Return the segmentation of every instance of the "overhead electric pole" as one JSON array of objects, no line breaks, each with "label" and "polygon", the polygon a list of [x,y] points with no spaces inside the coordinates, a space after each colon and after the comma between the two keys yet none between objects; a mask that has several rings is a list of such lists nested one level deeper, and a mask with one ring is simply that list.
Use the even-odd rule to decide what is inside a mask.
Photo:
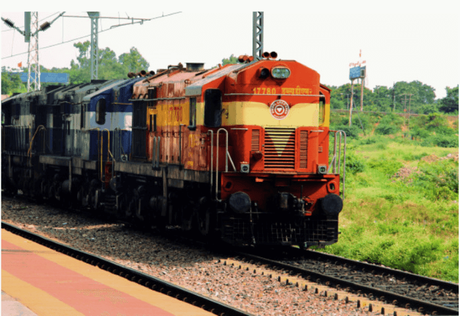
[{"label": "overhead electric pole", "polygon": [[98,77],[98,28],[99,12],[88,12],[88,16],[90,17],[91,21],[91,76],[91,80],[99,78]]},{"label": "overhead electric pole", "polygon": [[[30,29],[30,38],[28,52],[28,71],[27,90],[40,90],[40,76],[39,53],[39,43],[38,12],[25,12],[25,20],[29,22],[29,26],[26,26],[26,30]],[[31,76],[33,72],[34,76]]]},{"label": "overhead electric pole", "polygon": [[25,26],[24,27],[24,31],[15,26],[13,22],[8,19],[1,18],[8,26],[15,29],[24,36],[24,40],[29,43],[28,50],[28,81],[27,87],[28,91],[33,90],[39,90],[41,85],[40,80],[41,72],[40,74],[39,53],[39,44],[38,33],[47,29],[60,17],[66,12],[63,12],[50,22],[46,22],[39,26],[38,25],[38,12],[25,12],[24,17]]},{"label": "overhead electric pole", "polygon": [[253,54],[252,54],[255,60],[259,60],[262,59],[263,50],[264,16],[264,12],[253,12]]},{"label": "overhead electric pole", "polygon": [[[408,136],[410,140],[410,115],[411,117],[410,109],[411,97],[413,94],[406,93],[404,94],[400,94],[400,96],[404,96],[404,112],[407,112],[406,102],[407,100],[407,96],[409,96],[409,106],[408,121],[407,125],[408,131]],[[403,117],[405,117],[406,115]]]}]

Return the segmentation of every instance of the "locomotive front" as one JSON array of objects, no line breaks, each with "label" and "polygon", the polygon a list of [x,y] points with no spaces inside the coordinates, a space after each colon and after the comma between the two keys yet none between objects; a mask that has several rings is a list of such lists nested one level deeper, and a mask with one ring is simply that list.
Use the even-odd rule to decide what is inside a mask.
[{"label": "locomotive front", "polygon": [[[226,147],[217,160],[215,199],[224,205],[217,215],[222,238],[229,242],[238,244],[295,245],[306,247],[313,245],[324,246],[338,241],[338,217],[343,205],[339,192],[339,173],[329,171],[329,144],[330,134],[329,125],[330,89],[320,84],[318,72],[294,61],[265,59],[248,65],[227,75],[225,82],[218,87],[208,88],[204,96],[214,94],[214,99],[221,97],[222,103],[220,128],[215,134],[217,148]],[[220,122],[211,122],[215,118],[220,119],[211,108],[216,101],[204,105],[205,125],[218,126]]]}]

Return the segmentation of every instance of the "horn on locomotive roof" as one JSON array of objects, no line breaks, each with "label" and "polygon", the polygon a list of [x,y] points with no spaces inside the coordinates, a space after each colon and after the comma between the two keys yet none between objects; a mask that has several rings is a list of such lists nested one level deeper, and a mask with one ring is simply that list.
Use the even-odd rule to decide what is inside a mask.
[{"label": "horn on locomotive roof", "polygon": [[147,72],[145,70],[141,70],[138,74],[139,76],[144,77],[146,76]]},{"label": "horn on locomotive roof", "polygon": [[238,57],[238,61],[241,63],[249,63],[253,61],[255,57],[246,55],[241,55]]},{"label": "horn on locomotive roof", "polygon": [[268,53],[270,52],[265,52],[261,55],[265,58],[269,59],[272,58],[270,59],[275,59],[279,56],[278,55],[277,53],[273,51],[274,52]]},{"label": "horn on locomotive roof", "polygon": [[132,72],[129,72],[127,76],[130,78],[133,78],[137,76],[138,75]]},{"label": "horn on locomotive roof", "polygon": [[241,63],[243,63],[247,61],[248,57],[247,55],[241,55],[238,57],[238,61]]}]

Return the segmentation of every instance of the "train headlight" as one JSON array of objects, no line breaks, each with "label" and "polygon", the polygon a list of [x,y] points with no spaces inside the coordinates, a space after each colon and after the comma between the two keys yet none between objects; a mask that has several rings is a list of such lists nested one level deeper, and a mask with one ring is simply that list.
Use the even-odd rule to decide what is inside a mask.
[{"label": "train headlight", "polygon": [[273,78],[280,79],[286,79],[290,76],[291,72],[290,69],[289,69],[285,67],[274,67],[273,69],[272,67],[271,73],[273,77]]},{"label": "train headlight", "polygon": [[320,206],[325,215],[330,216],[337,216],[341,211],[343,207],[343,202],[341,198],[336,194],[328,194],[323,198],[319,200],[320,202]]}]

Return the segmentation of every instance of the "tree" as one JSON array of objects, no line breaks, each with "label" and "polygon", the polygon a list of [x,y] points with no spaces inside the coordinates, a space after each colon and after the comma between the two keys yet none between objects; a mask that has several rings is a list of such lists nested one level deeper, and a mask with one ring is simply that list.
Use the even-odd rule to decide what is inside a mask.
[{"label": "tree", "polygon": [[79,42],[74,44],[74,47],[78,48],[79,52],[79,56],[77,58],[79,68],[86,68],[90,67],[91,63],[90,58],[90,50],[89,52],[90,43],[91,42],[87,41],[83,43]]},{"label": "tree", "polygon": [[108,48],[104,48],[106,49],[99,50],[98,73],[98,79],[107,79],[105,80],[114,79],[118,79],[127,78],[128,73],[127,68],[118,62],[116,55],[113,51]]},{"label": "tree", "polygon": [[137,49],[138,48],[132,47],[130,50],[129,54],[127,53],[122,54],[119,58],[119,62],[124,65],[127,69],[128,72],[132,72],[136,73],[142,71],[140,70],[144,70],[148,71],[150,65],[149,64],[142,56]]},{"label": "tree", "polygon": [[418,81],[413,81],[409,83],[407,82],[398,82],[394,85],[394,89],[396,105],[396,111],[401,112],[405,110],[408,112],[410,107],[410,111],[413,113],[419,113],[422,105],[432,104],[435,103],[435,97],[434,88]]},{"label": "tree", "polygon": [[238,62],[238,58],[232,54],[229,58],[226,58],[222,59],[222,65],[231,64],[237,64]]},{"label": "tree", "polygon": [[15,74],[4,71],[4,67],[2,70],[1,77],[1,86],[2,94],[12,95],[14,93],[20,93],[27,92],[27,87],[22,82],[19,74]]},{"label": "tree", "polygon": [[[394,90],[393,88],[389,88],[385,86],[376,86],[372,94],[372,101],[375,106],[373,111],[388,112],[392,112],[393,110],[393,102],[395,101],[394,96]],[[367,103],[364,104],[367,105]]]},{"label": "tree", "polygon": [[[135,47],[131,48],[129,53],[123,53],[118,59],[115,52],[108,48],[98,49],[98,79],[105,79],[105,80],[126,78],[129,72],[138,72],[142,70],[148,70],[149,64],[142,56]],[[76,60],[71,60],[70,79],[70,83],[84,83],[90,81],[90,72],[91,64],[89,48],[91,42],[87,41],[83,43],[77,43],[73,45],[79,50],[79,55]]]},{"label": "tree", "polygon": [[82,83],[89,82],[91,78],[90,71],[90,65],[91,67],[89,56],[89,52],[88,48],[90,47],[90,43],[91,42],[87,41],[83,43],[79,42],[74,44],[74,47],[78,48],[79,52],[79,56],[77,57],[77,61],[71,60],[71,67],[69,75],[71,84],[77,84]]},{"label": "tree", "polygon": [[440,110],[447,113],[453,113],[458,112],[459,108],[459,85],[457,85],[457,87],[452,88],[446,87],[446,91],[447,93],[446,97],[440,100]]}]

